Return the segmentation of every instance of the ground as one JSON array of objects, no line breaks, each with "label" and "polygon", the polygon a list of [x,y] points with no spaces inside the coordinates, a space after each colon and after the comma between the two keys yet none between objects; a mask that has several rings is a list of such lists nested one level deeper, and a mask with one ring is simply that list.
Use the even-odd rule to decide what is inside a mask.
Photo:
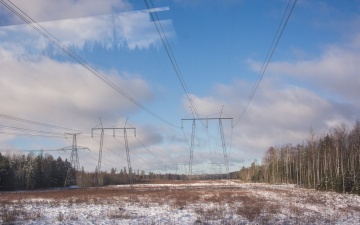
[{"label": "ground", "polygon": [[331,192],[323,192],[296,187],[292,185],[277,185],[246,183],[231,181],[217,180],[215,181],[194,181],[190,183],[183,181],[175,181],[159,183],[113,186],[96,188],[63,189],[35,191],[0,192],[0,223],[5,224],[313,224],[360,224],[360,196],[349,194],[342,194]]}]

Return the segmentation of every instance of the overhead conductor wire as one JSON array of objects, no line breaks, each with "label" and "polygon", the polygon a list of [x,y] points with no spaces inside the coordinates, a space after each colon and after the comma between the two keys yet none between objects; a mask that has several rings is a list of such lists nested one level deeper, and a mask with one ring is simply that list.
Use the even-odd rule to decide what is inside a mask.
[{"label": "overhead conductor wire", "polygon": [[13,116],[2,114],[0,114],[0,117],[6,119],[12,120],[14,121],[26,123],[35,125],[39,126],[43,126],[45,127],[59,129],[63,130],[67,130],[80,131],[80,130],[68,128],[63,127],[49,124],[39,122],[25,119]]},{"label": "overhead conductor wire", "polygon": [[[184,91],[191,106],[190,107],[195,114],[198,119],[200,117],[198,111],[194,102],[189,92],[182,74],[172,50],[165,33],[153,3],[152,0],[149,0],[149,1],[151,5],[151,9],[147,0],[143,0],[149,12],[151,19],[152,20],[159,35],[166,52],[179,81],[183,90]],[[191,146],[185,133],[182,125],[182,131],[185,138],[190,148],[191,148]],[[193,118],[195,119],[195,117],[193,114]],[[202,125],[205,127],[204,123]]]},{"label": "overhead conductor wire", "polygon": [[[253,88],[245,105],[244,106],[239,118],[235,123],[234,125],[236,126],[244,116],[251,102],[260,83],[269,64],[276,48],[284,31],[287,24],[294,9],[297,2],[297,0],[294,0],[294,2],[287,16],[285,23],[283,24],[284,19],[289,8],[290,4],[292,0],[289,0],[287,7],[284,13],[281,21],[279,25],[276,33],[273,40],[268,52],[261,69],[259,73],[259,76]],[[283,25],[281,29],[281,27],[282,23]]]},{"label": "overhead conductor wire", "polygon": [[30,26],[44,37],[50,42],[56,46],[69,56],[102,81],[117,92],[126,98],[134,104],[143,110],[157,119],[171,126],[178,128],[179,127],[173,124],[161,117],[139,102],[111,81],[105,76],[93,67],[78,55],[71,50],[63,44],[55,37],[23,11],[13,3],[9,0],[6,1],[12,5],[10,5],[3,0],[0,0],[1,3],[7,8]]},{"label": "overhead conductor wire", "polygon": [[184,79],[181,72],[168,40],[164,31],[157,13],[154,7],[152,0],[149,0],[151,4],[151,8],[147,1],[148,0],[144,0],[144,2],[146,6],[149,11],[150,16],[154,24],[159,35],[163,45],[169,58],[179,81],[186,95],[189,102],[194,110],[195,113],[198,118],[199,114],[192,99],[190,95]]}]

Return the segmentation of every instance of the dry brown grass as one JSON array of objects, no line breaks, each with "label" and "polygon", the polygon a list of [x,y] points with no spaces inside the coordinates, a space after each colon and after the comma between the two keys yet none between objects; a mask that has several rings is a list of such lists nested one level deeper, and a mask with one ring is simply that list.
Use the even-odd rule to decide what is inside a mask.
[{"label": "dry brown grass", "polygon": [[12,224],[16,222],[19,218],[23,221],[27,221],[34,220],[38,219],[42,217],[42,212],[38,210],[27,210],[22,207],[22,206],[6,205],[2,205],[5,207],[1,208],[0,214],[0,218],[3,224]]},{"label": "dry brown grass", "polygon": [[251,222],[260,217],[261,213],[265,210],[265,205],[256,198],[251,195],[250,193],[244,192],[237,196],[238,201],[242,204],[236,208],[236,214],[245,218]]},{"label": "dry brown grass", "polygon": [[152,180],[146,183],[151,184],[183,184],[181,185],[186,184],[191,184],[198,183],[198,181],[190,180]]},{"label": "dry brown grass", "polygon": [[223,206],[213,205],[209,207],[205,207],[201,206],[196,207],[194,211],[198,214],[199,218],[197,219],[204,223],[205,222],[210,222],[216,220],[220,220],[224,218],[226,213],[226,207]]},{"label": "dry brown grass", "polygon": [[11,209],[13,210],[7,208],[3,208],[1,211],[1,220],[5,223],[11,223],[15,222],[19,213],[19,211],[15,209]]},{"label": "dry brown grass", "polygon": [[323,195],[316,193],[313,192],[311,193],[308,192],[302,196],[304,202],[308,204],[317,205],[322,205],[326,204],[326,199]]},{"label": "dry brown grass", "polygon": [[[251,221],[257,219],[265,209],[275,211],[277,210],[272,210],[275,206],[268,204],[263,204],[247,190],[224,188],[214,188],[210,186],[204,186],[200,189],[193,188],[162,187],[160,186],[156,187],[152,187],[123,188],[115,187],[93,188],[87,188],[72,190],[62,189],[64,190],[55,190],[42,192],[38,191],[20,192],[11,192],[0,194],[0,204],[19,203],[28,199],[38,204],[44,204],[55,207],[62,202],[71,207],[81,204],[103,204],[114,205],[120,202],[126,202],[139,205],[141,207],[148,208],[152,206],[160,206],[167,204],[173,208],[182,210],[193,204],[194,210],[198,215],[201,221],[206,222],[223,218],[226,212],[226,207],[234,209],[236,214]],[[126,219],[132,216],[127,211],[117,210],[113,210],[106,213],[109,219]],[[58,221],[70,220],[77,221],[76,216],[65,215],[60,212],[57,217]]]},{"label": "dry brown grass", "polygon": [[[169,187],[153,188],[134,188],[133,190],[114,187],[105,187],[103,188],[88,188],[73,190],[66,190],[68,189],[41,192],[37,191],[21,192],[12,192],[2,193],[0,196],[0,205],[9,204],[18,204],[31,201],[35,204],[48,204],[54,207],[60,204],[60,202],[65,202],[69,205],[86,204],[103,204],[105,203],[110,204],[115,203],[120,199],[124,199],[132,203],[143,203],[144,199],[151,199],[152,202],[162,202],[165,198],[165,201],[192,202],[197,202],[201,200],[205,191],[186,189],[173,190]],[[218,201],[216,198],[211,201]]]},{"label": "dry brown grass", "polygon": [[107,212],[107,217],[110,219],[129,219],[134,218],[134,214],[133,216],[130,212],[128,212],[122,208],[119,208],[115,210],[111,210]]},{"label": "dry brown grass", "polygon": [[[201,187],[190,187],[186,185],[156,186],[136,186],[132,189],[128,186],[93,188],[86,188],[71,190],[66,189],[45,191],[7,192],[0,193],[0,207],[7,210],[0,210],[1,221],[10,222],[32,220],[43,216],[40,211],[25,212],[23,205],[30,204],[34,206],[57,207],[64,205],[72,208],[82,204],[89,205],[110,205],[109,210],[102,214],[111,220],[130,219],[139,216],[126,210],[128,205],[136,206],[144,209],[163,205],[171,210],[189,210],[196,213],[200,222],[210,224],[214,221],[221,222],[226,215],[232,214],[241,220],[262,224],[278,223],[273,221],[274,215],[282,214],[293,224],[306,223],[315,223],[319,221],[326,221],[331,222],[336,221],[336,216],[326,218],[318,211],[314,211],[304,208],[303,204],[314,205],[324,207],[329,204],[327,197],[316,192],[296,191],[290,189],[274,188],[267,186],[254,186],[254,188],[228,187],[229,186],[214,187],[207,185]],[[78,215],[59,213],[55,219],[60,222],[73,221],[79,220]],[[349,203],[348,207],[338,210],[349,215],[360,212],[360,207]],[[292,202],[293,199],[297,199],[302,203]],[[285,199],[285,201],[275,201],[275,199]],[[258,194],[257,189],[261,190],[263,194]],[[171,181],[165,183],[177,183],[177,181]],[[224,220],[223,224],[232,224]],[[191,183],[203,183],[197,181]]]}]

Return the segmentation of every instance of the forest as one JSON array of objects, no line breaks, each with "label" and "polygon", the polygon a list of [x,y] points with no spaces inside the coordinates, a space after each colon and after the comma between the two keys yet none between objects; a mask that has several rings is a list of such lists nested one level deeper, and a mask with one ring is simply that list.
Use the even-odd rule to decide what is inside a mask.
[{"label": "forest", "polygon": [[134,183],[144,182],[142,180],[156,178],[155,174],[151,173],[146,176],[144,171],[131,172],[127,172],[125,168],[118,171],[112,168],[110,172],[106,172],[97,173],[97,171],[93,172],[85,172],[83,168],[81,171],[75,171],[70,162],[67,159],[63,160],[60,156],[56,159],[50,154],[40,154],[35,156],[32,152],[27,155],[11,154],[4,155],[0,153],[0,191],[17,190],[44,189],[48,188],[67,187],[74,185],[85,187],[92,187],[115,184],[127,184],[131,183],[130,176]]},{"label": "forest", "polygon": [[[75,171],[71,164],[67,159],[63,160],[60,156],[55,160],[51,154],[40,154],[35,156],[33,152],[27,155],[11,154],[2,155],[0,152],[0,191],[15,190],[23,190],[40,189],[64,187],[74,186],[85,187],[94,187],[110,185],[119,185],[123,184],[151,182],[155,180],[187,180],[185,179],[198,180],[226,179],[226,174],[215,174],[193,175],[190,177],[184,174],[174,174],[168,173],[162,174],[150,172],[147,175],[144,170],[132,170],[128,171],[126,167],[119,170],[113,168],[109,171],[101,171],[99,174],[96,170],[91,172],[85,171],[83,167],[80,171]],[[233,177],[238,174],[233,172],[232,177]]]},{"label": "forest", "polygon": [[[91,172],[87,171],[83,168],[79,171],[75,171],[68,159],[63,160],[60,156],[56,160],[50,153],[35,155],[31,152],[27,155],[11,154],[2,155],[0,152],[0,191],[9,190],[21,190],[40,189],[64,187],[74,186],[87,187],[94,187],[110,185],[119,185],[123,184],[151,182],[155,180],[199,180],[226,179],[226,174],[213,174],[193,175],[190,177],[184,174],[174,174],[168,173],[162,174],[150,172],[147,175],[144,170],[133,170],[131,167],[129,172],[126,167],[119,170],[113,168],[109,171],[101,171],[100,173],[96,170]],[[234,179],[238,173],[231,173]]]},{"label": "forest", "polygon": [[[80,171],[75,171],[70,162],[67,159],[63,160],[60,156],[56,159],[50,154],[39,154],[29,153],[28,155],[12,154],[7,153],[6,155],[0,154],[0,191],[42,189],[74,186],[85,187],[94,187],[110,185],[115,185],[150,182],[153,180],[179,180],[188,179],[187,175],[183,174],[160,174],[152,172],[145,174],[145,170],[133,170],[131,167],[129,172],[126,167],[118,171],[117,169],[113,168],[109,171],[103,171],[99,172],[96,170],[91,172],[85,171],[83,167]],[[200,177],[194,175],[191,179],[209,179],[213,177],[204,175]],[[217,174],[218,179],[227,176],[223,175]]]},{"label": "forest", "polygon": [[45,188],[62,187],[64,186],[68,172],[71,173],[75,173],[70,164],[67,160],[63,161],[60,157],[55,159],[49,154],[41,154],[36,156],[32,153],[30,153],[26,156],[17,154],[12,154],[2,155],[0,152],[0,190],[10,190],[33,189]]},{"label": "forest", "polygon": [[266,152],[261,165],[254,161],[249,168],[243,167],[239,172],[239,178],[244,181],[255,182],[265,182],[274,184],[287,183],[296,184],[299,186],[321,190],[327,190],[345,193],[351,193],[360,194],[360,122],[357,120],[352,129],[348,130],[344,124],[331,129],[327,134],[316,136],[311,129],[308,139],[301,144],[294,145],[288,144],[279,147],[270,147]]},{"label": "forest", "polygon": [[[281,184],[285,183],[294,184],[302,187],[346,193],[360,194],[360,124],[358,120],[350,130],[344,124],[333,128],[323,135],[317,135],[311,130],[308,138],[299,145],[288,144],[278,147],[269,147],[265,154],[261,164],[255,161],[248,167],[242,167],[240,171],[231,173],[231,179],[239,179],[248,182],[263,182],[275,184]],[[175,180],[188,179],[187,175],[169,174],[157,174],[150,172],[146,175],[144,171],[127,171],[125,167],[119,171],[113,169],[109,172],[95,172],[75,171],[72,167],[70,162],[59,157],[55,159],[51,154],[40,154],[35,156],[32,152],[27,155],[8,154],[4,155],[0,154],[0,190],[22,190],[61,187],[73,185],[85,186],[101,186],[115,184],[123,184],[147,182],[151,180],[168,179]],[[194,177],[191,179],[213,179],[212,174],[207,177]]]}]

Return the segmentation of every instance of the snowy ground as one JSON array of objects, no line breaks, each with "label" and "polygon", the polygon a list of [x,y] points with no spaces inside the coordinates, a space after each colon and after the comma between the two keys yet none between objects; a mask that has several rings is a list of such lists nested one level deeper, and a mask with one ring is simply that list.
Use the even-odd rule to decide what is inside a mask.
[{"label": "snowy ground", "polygon": [[325,192],[296,188],[292,185],[247,184],[232,181],[230,185],[227,181],[197,181],[190,184],[175,181],[167,184],[144,184],[134,185],[132,189],[128,186],[112,186],[108,187],[64,190],[33,191],[19,192],[0,192],[0,223],[5,224],[360,224],[360,196]]}]

